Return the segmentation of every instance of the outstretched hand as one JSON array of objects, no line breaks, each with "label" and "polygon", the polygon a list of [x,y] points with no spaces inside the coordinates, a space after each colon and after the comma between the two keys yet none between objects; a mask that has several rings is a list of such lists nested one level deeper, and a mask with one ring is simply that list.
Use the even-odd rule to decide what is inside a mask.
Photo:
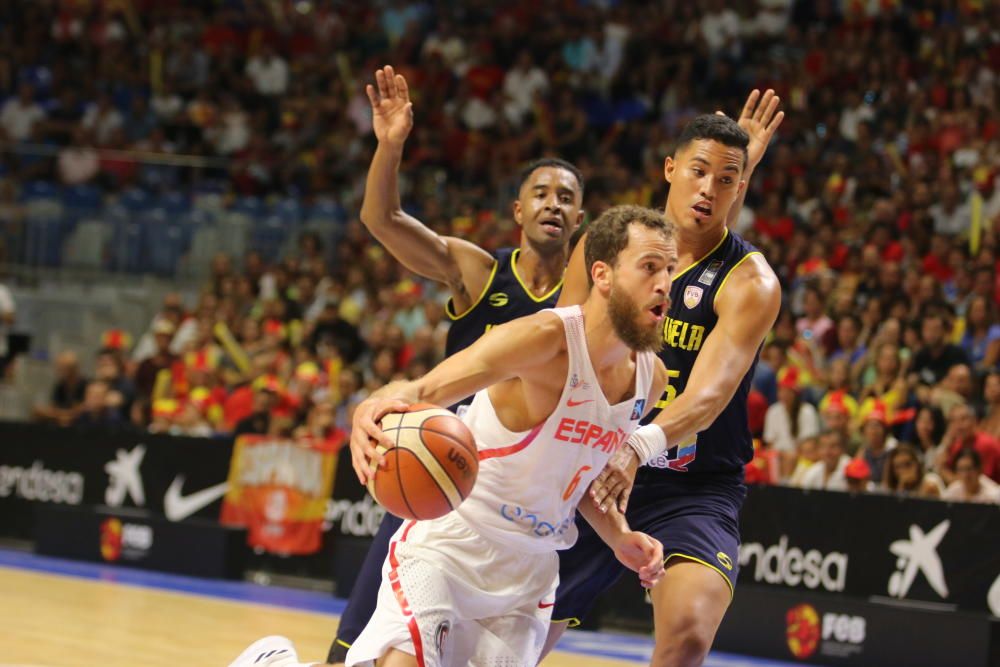
[{"label": "outstretched hand", "polygon": [[748,133],[750,140],[748,147],[748,169],[752,170],[759,164],[765,153],[771,139],[783,120],[785,112],[777,110],[781,100],[775,93],[774,89],[768,89],[761,97],[760,90],[754,89],[748,97],[737,122],[741,128]]},{"label": "outstretched hand", "polygon": [[413,114],[406,80],[402,75],[396,74],[391,66],[375,71],[376,85],[367,84],[366,92],[371,103],[373,112],[373,128],[378,141],[401,145],[405,142],[413,126]]},{"label": "outstretched hand", "polygon": [[638,574],[642,587],[651,588],[664,576],[663,546],[658,540],[644,533],[633,531],[622,536],[615,548],[615,555],[621,563]]}]

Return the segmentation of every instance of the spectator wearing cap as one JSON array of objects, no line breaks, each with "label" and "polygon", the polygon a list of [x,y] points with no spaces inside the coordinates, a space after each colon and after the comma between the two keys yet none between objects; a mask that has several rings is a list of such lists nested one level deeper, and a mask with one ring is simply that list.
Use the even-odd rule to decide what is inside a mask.
[{"label": "spectator wearing cap", "polygon": [[854,458],[844,467],[844,476],[848,492],[853,493],[863,493],[872,491],[874,486],[871,480],[872,477],[871,470],[867,462],[861,458]]},{"label": "spectator wearing cap", "polygon": [[160,320],[166,320],[174,326],[174,334],[180,333],[180,337],[173,335],[171,351],[178,354],[182,348],[175,345],[175,343],[184,343],[190,336],[189,331],[193,332],[195,322],[187,322],[191,318],[186,318],[181,296],[178,292],[170,292],[164,296],[161,308],[153,317],[148,330],[140,338],[132,352],[132,358],[135,363],[140,363],[155,353],[156,345],[154,329]]},{"label": "spectator wearing cap", "polygon": [[855,449],[851,445],[851,424],[858,412],[858,405],[856,400],[847,390],[836,390],[827,393],[820,402],[819,406],[823,428],[837,431],[841,433],[844,439],[845,446]]},{"label": "spectator wearing cap", "polygon": [[787,475],[794,466],[796,457],[796,445],[799,439],[816,436],[819,432],[819,419],[815,407],[801,399],[799,378],[801,373],[794,367],[784,367],[778,374],[778,401],[769,407],[765,415],[763,437],[767,447],[779,453],[782,460],[782,476]]},{"label": "spectator wearing cap", "polygon": [[912,446],[906,443],[902,443],[890,450],[886,461],[884,475],[882,479],[885,490],[891,493],[903,495],[910,495],[927,498],[936,498],[941,496],[943,489],[943,485],[939,477],[934,472],[925,472],[919,452]]},{"label": "spectator wearing cap", "polygon": [[862,438],[862,446],[856,457],[864,460],[870,468],[872,479],[879,480],[883,479],[884,467],[890,451],[898,444],[895,439],[889,432],[889,417],[885,404],[880,401],[870,401],[868,406],[862,410],[861,432]]},{"label": "spectator wearing cap", "polygon": [[920,336],[921,347],[914,356],[910,372],[911,383],[933,386],[939,383],[945,376],[950,368],[958,364],[968,364],[968,358],[962,349],[946,341],[945,317],[937,312],[932,312],[923,317]]},{"label": "spectator wearing cap", "polygon": [[841,491],[847,490],[847,484],[844,472],[850,460],[845,451],[845,439],[841,431],[827,430],[819,436],[819,460],[811,466],[802,478],[802,487],[806,489],[815,489]]},{"label": "spectator wearing cap", "polygon": [[983,472],[983,462],[978,452],[971,448],[964,448],[955,456],[955,479],[944,492],[943,499],[952,501],[988,503],[1000,503],[1000,485],[988,477]]},{"label": "spectator wearing cap", "polygon": [[973,449],[978,455],[982,472],[994,481],[1000,481],[1000,442],[988,434],[976,428],[976,419],[972,408],[966,404],[959,404],[954,406],[948,414],[948,429],[944,437],[945,450],[939,455],[938,470],[944,480],[950,483],[955,477],[955,468],[956,458],[963,449]]},{"label": "spectator wearing cap", "polygon": [[152,331],[155,347],[155,351],[153,355],[145,359],[139,364],[135,377],[135,386],[137,396],[148,399],[152,396],[160,371],[169,370],[178,359],[170,350],[171,344],[175,331],[175,326],[169,319],[160,318],[154,321]]}]

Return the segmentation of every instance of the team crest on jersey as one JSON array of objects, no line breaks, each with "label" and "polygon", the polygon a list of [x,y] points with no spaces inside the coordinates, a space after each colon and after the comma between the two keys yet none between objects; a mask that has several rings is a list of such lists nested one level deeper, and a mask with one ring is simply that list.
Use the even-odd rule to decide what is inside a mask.
[{"label": "team crest on jersey", "polygon": [[578,375],[575,373],[573,373],[570,378],[570,383],[569,381],[570,388],[575,388],[579,385],[580,381]]},{"label": "team crest on jersey", "polygon": [[714,260],[706,267],[699,277],[697,282],[708,286],[712,285],[724,263],[722,260]]},{"label": "team crest on jersey", "polygon": [[684,305],[690,310],[699,304],[702,298],[704,290],[700,287],[694,285],[690,285],[685,288],[683,299]]},{"label": "team crest on jersey", "polygon": [[444,648],[450,629],[450,622],[447,620],[443,620],[438,626],[435,633],[435,641],[438,657],[442,658],[444,654]]},{"label": "team crest on jersey", "polygon": [[642,398],[636,400],[629,420],[639,420],[643,415],[646,402],[646,399]]}]

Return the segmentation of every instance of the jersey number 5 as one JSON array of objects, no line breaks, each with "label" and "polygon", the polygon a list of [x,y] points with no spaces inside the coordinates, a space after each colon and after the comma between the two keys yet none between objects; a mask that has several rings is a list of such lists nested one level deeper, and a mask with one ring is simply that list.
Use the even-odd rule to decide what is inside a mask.
[{"label": "jersey number 5", "polygon": [[661,410],[671,403],[676,398],[677,394],[676,388],[670,384],[670,380],[680,376],[680,371],[668,369],[666,373],[667,377],[667,384],[662,395],[660,400],[656,403],[655,408]]}]

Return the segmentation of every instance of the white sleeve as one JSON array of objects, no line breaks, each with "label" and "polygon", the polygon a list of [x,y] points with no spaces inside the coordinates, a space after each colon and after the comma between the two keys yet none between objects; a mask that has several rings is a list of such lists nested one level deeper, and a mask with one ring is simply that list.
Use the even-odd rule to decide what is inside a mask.
[{"label": "white sleeve", "polygon": [[798,439],[800,440],[817,436],[820,431],[819,418],[816,410],[810,403],[803,403],[799,413],[799,420]]}]

